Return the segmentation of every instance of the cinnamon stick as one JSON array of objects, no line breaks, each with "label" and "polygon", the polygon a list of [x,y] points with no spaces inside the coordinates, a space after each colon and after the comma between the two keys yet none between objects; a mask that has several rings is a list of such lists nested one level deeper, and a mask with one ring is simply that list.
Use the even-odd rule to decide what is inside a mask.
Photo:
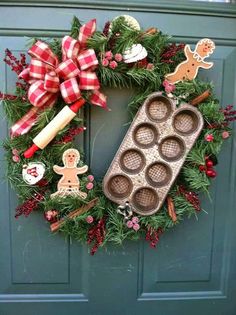
[{"label": "cinnamon stick", "polygon": [[174,223],[175,222],[177,221],[177,217],[175,211],[174,203],[172,197],[168,196],[167,197],[167,203],[168,213]]},{"label": "cinnamon stick", "polygon": [[58,230],[64,222],[65,220],[69,218],[71,219],[82,214],[86,212],[96,205],[98,198],[92,199],[89,203],[84,205],[78,209],[75,210],[71,212],[67,215],[61,219],[50,225],[51,232],[54,232]]},{"label": "cinnamon stick", "polygon": [[160,31],[156,28],[153,27],[149,28],[140,34],[140,38],[142,39],[145,35],[153,35],[159,32]]},{"label": "cinnamon stick", "polygon": [[209,97],[211,94],[210,90],[207,90],[200,95],[190,101],[190,104],[194,106],[195,106],[199,104]]},{"label": "cinnamon stick", "polygon": [[150,28],[149,28],[145,31],[144,32],[145,35],[152,35],[157,33],[160,31],[156,28],[152,27]]}]

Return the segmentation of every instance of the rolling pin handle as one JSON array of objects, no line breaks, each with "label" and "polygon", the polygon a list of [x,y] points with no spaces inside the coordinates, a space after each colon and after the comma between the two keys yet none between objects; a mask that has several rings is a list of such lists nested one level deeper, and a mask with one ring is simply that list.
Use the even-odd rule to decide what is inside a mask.
[{"label": "rolling pin handle", "polygon": [[35,144],[33,144],[30,148],[25,151],[23,155],[24,155],[25,158],[29,158],[33,157],[34,153],[39,150],[39,147]]},{"label": "rolling pin handle", "polygon": [[71,105],[70,108],[74,113],[77,113],[80,108],[84,105],[85,101],[83,98],[80,98],[80,99]]}]

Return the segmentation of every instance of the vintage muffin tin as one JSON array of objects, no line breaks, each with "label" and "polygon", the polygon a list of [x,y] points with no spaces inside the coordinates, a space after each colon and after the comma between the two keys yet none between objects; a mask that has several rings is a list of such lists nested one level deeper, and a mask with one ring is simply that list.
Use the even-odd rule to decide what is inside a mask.
[{"label": "vintage muffin tin", "polygon": [[158,211],[162,205],[184,162],[187,155],[191,149],[199,135],[203,126],[203,120],[199,111],[191,105],[186,104],[182,104],[176,109],[176,102],[165,96],[159,91],[150,95],[139,110],[135,117],[108,170],[104,178],[103,185],[104,192],[107,197],[118,204],[123,204],[128,200],[136,213],[143,215],[151,215]]}]

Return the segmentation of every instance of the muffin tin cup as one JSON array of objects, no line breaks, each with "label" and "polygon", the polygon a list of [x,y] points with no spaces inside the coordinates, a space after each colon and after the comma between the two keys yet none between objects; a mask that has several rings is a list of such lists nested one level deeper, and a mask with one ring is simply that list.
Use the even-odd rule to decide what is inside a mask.
[{"label": "muffin tin cup", "polygon": [[158,135],[157,129],[156,129],[155,125],[148,123],[141,123],[136,126],[133,132],[133,139],[137,146],[141,148],[148,148],[153,147],[154,144],[157,143]]},{"label": "muffin tin cup", "polygon": [[156,92],[151,94],[145,101],[136,115],[113,160],[103,180],[103,189],[106,196],[110,199],[118,204],[123,204],[128,201],[136,213],[146,216],[156,213],[161,207],[171,187],[179,173],[188,153],[191,149],[199,135],[203,126],[203,120],[199,111],[191,105],[185,104],[181,104],[176,110],[176,105],[173,100],[165,96],[160,92]]},{"label": "muffin tin cup", "polygon": [[124,151],[121,156],[119,161],[120,167],[125,173],[132,174],[136,174],[140,172],[144,167],[146,163],[144,154],[140,150],[133,148],[134,149],[129,149]]},{"label": "muffin tin cup", "polygon": [[165,161],[170,162],[176,161],[182,158],[185,153],[186,150],[184,142],[180,137],[172,135],[162,139],[159,146],[159,153],[160,155]]},{"label": "muffin tin cup", "polygon": [[150,120],[155,122],[159,122],[159,123],[167,120],[170,116],[174,109],[174,107],[172,101],[168,98],[164,96],[159,93],[154,93],[148,100],[145,107],[146,113],[146,114]]},{"label": "muffin tin cup", "polygon": [[111,176],[108,182],[107,187],[109,193],[117,198],[128,198],[132,190],[133,185],[132,182],[129,177],[123,174],[116,174],[112,176]]},{"label": "muffin tin cup", "polygon": [[173,119],[173,127],[177,133],[184,136],[188,136],[192,134],[198,129],[199,123],[199,112],[195,111],[197,110],[193,108],[191,109],[180,109],[174,114]]},{"label": "muffin tin cup", "polygon": [[131,204],[133,205],[136,212],[142,215],[151,215],[151,214],[156,212],[155,210],[157,207],[159,202],[159,198],[157,193],[156,190],[150,187],[144,186],[146,187],[141,187],[135,191],[134,192],[131,200]]},{"label": "muffin tin cup", "polygon": [[154,163],[149,165],[146,169],[146,173],[145,176],[148,183],[153,187],[161,187],[165,186],[170,182],[172,175],[172,171],[170,167],[166,164],[162,162],[154,162]]}]

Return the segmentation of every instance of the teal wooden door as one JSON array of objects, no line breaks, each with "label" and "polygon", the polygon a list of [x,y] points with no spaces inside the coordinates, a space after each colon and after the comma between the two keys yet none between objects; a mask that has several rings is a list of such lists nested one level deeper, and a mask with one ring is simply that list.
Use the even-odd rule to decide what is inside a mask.
[{"label": "teal wooden door", "polygon": [[[0,182],[0,315],[13,315],[17,314],[32,315],[103,315],[107,314],[120,315],[148,314],[163,315],[236,315],[236,228],[235,195],[236,148],[234,139],[225,143],[218,168],[218,176],[212,187],[212,204],[203,197],[204,208],[209,214],[202,213],[197,223],[194,218],[185,222],[162,237],[157,250],[151,250],[146,242],[127,243],[122,247],[108,247],[99,251],[94,257],[90,256],[86,247],[65,239],[62,235],[55,236],[50,233],[47,225],[39,213],[32,214],[28,219],[22,218],[14,220],[14,209],[16,205],[16,196],[4,180]],[[203,37],[213,38],[217,47],[213,59],[216,67],[199,75],[214,82],[217,94],[223,105],[236,103],[236,11],[233,5],[207,4],[195,2],[177,3],[134,1],[128,4],[124,1],[48,1],[0,1],[0,59],[3,60],[5,47],[14,51],[26,51],[27,36],[60,36],[67,33],[73,14],[86,21],[93,17],[97,18],[99,29],[109,19],[128,12],[139,20],[143,27],[154,26],[174,36],[174,41],[183,41],[191,44]],[[98,177],[104,175],[126,131],[128,118],[126,104],[131,95],[131,91],[106,90],[112,110],[109,114],[96,108],[87,113],[88,121],[88,131],[83,143],[87,160],[94,174]],[[13,92],[15,77],[2,62],[0,68],[0,91]],[[2,114],[0,132],[1,141],[7,136],[8,126]],[[4,152],[0,151],[0,170],[2,178],[5,171]]]}]

